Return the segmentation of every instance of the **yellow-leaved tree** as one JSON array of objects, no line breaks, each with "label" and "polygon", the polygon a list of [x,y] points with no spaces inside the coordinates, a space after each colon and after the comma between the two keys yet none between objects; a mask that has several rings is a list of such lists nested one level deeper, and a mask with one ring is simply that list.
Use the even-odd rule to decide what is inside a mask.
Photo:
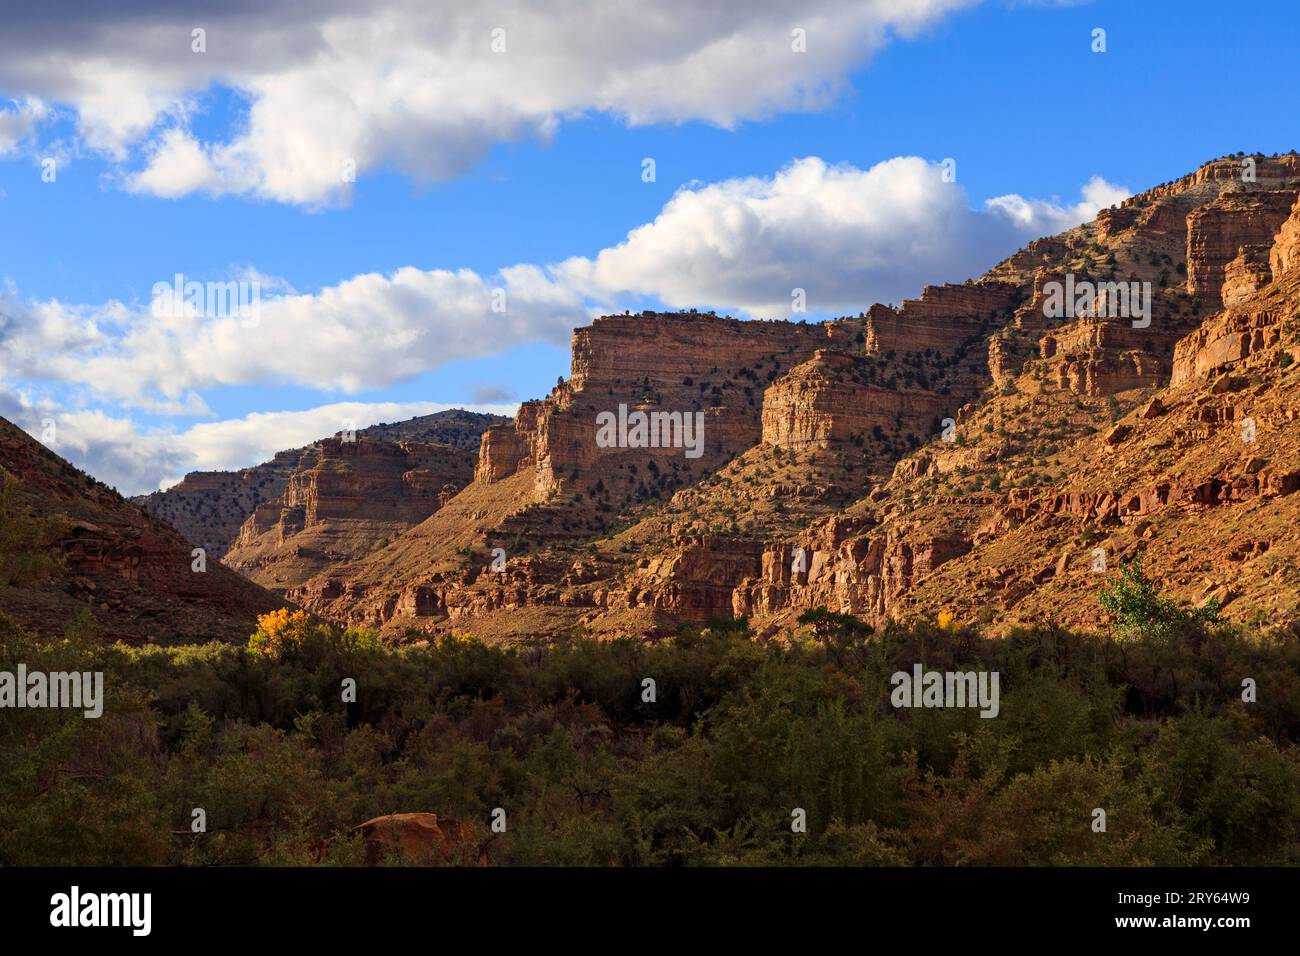
[{"label": "yellow-leaved tree", "polygon": [[285,607],[258,616],[258,630],[249,638],[248,649],[253,652],[281,660],[287,654],[301,649],[312,636],[313,622],[307,613],[301,610],[293,611]]}]

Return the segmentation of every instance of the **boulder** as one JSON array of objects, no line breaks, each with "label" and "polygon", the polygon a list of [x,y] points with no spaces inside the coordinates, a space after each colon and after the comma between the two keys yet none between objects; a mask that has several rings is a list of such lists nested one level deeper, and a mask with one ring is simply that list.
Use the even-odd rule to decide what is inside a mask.
[{"label": "boulder", "polygon": [[468,822],[428,812],[386,814],[366,821],[354,828],[354,832],[360,832],[365,842],[365,863],[372,866],[387,862],[432,866],[459,865],[489,865],[486,847],[481,846],[474,825]]}]

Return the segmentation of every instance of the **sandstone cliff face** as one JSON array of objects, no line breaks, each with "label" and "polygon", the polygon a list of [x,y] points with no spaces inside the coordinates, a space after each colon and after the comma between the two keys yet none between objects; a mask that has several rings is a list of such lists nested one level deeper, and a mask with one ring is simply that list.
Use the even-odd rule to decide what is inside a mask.
[{"label": "sandstone cliff face", "polygon": [[[479,456],[473,480],[488,483],[495,482],[514,474],[529,455],[528,443],[522,436],[528,434],[531,429],[527,424],[522,428],[511,422],[491,426],[482,436]],[[518,415],[526,415],[525,408],[532,412],[536,403],[525,403]]]},{"label": "sandstone cliff face", "polygon": [[1282,340],[1281,318],[1277,312],[1268,309],[1255,312],[1230,311],[1212,318],[1190,335],[1178,343],[1175,351],[1171,384],[1178,385],[1198,377],[1202,379],[1245,360],[1252,355],[1276,347]]},{"label": "sandstone cliff face", "polygon": [[[899,453],[933,435],[989,382],[982,333],[1006,315],[1020,294],[1011,284],[928,287],[922,297],[897,311],[875,307],[869,316],[813,325],[785,322],[744,322],[704,313],[605,317],[574,333],[573,376],[546,399],[522,405],[512,426],[493,427],[484,437],[472,493],[492,495],[491,485],[508,482],[527,491],[507,512],[481,508],[468,516],[472,547],[518,550],[603,531],[620,511],[688,488],[753,447],[798,451],[834,448],[834,469],[859,467],[862,481],[874,470],[888,472]],[[439,577],[433,570],[454,539],[463,542],[467,526],[436,514],[418,530],[423,549],[415,587],[391,570],[411,559],[381,552],[352,567],[335,568],[291,594],[327,613],[352,614],[359,594],[363,620],[387,622],[395,617],[445,614],[452,621],[469,609],[500,609],[517,601],[510,576]],[[682,576],[692,562],[682,559],[665,585],[660,574],[593,594],[530,592],[529,602],[698,615],[730,607],[730,588],[717,582],[688,586]],[[704,439],[697,456],[686,456],[682,447],[602,447],[597,441],[597,417],[622,407],[627,414],[671,411],[700,416]],[[773,487],[765,499],[798,502],[813,509],[846,500],[847,492],[814,473]],[[911,339],[901,332],[910,323],[916,327]]]},{"label": "sandstone cliff face", "polygon": [[303,448],[277,453],[272,460],[243,471],[193,472],[165,491],[155,492],[134,500],[178,530],[187,540],[205,549],[214,561],[221,560],[238,534],[245,517],[266,503],[276,501],[283,493],[290,475],[304,453]]},{"label": "sandstone cliff face", "polygon": [[1257,154],[1250,157],[1231,158],[1225,157],[1204,164],[1196,170],[1176,180],[1151,189],[1124,201],[1122,205],[1126,207],[1147,201],[1178,196],[1193,192],[1199,187],[1208,185],[1217,192],[1225,184],[1243,182],[1243,173],[1247,169],[1246,158],[1253,160],[1253,171],[1256,182],[1267,184],[1287,181],[1300,177],[1300,157],[1293,152],[1279,156],[1268,157]]},{"label": "sandstone cliff face", "polygon": [[327,565],[369,553],[438,510],[469,482],[476,464],[473,453],[448,444],[376,441],[358,436],[355,442],[336,437],[323,440],[301,458],[298,467],[290,476],[280,500],[260,506],[247,518],[225,562],[267,587],[283,590],[298,586]]},{"label": "sandstone cliff face", "polygon": [[[914,535],[954,531],[957,545],[902,590],[882,601],[883,575],[856,586],[823,589],[816,597],[875,616],[905,616],[945,606],[960,616],[995,621],[1096,623],[1095,594],[1105,575],[1094,566],[1098,552],[1114,567],[1122,560],[1143,553],[1145,567],[1185,600],[1221,599],[1229,615],[1282,622],[1300,615],[1295,592],[1300,581],[1287,571],[1298,550],[1289,531],[1297,519],[1300,449],[1289,424],[1300,419],[1297,329],[1286,321],[1300,303],[1300,279],[1286,268],[1296,240],[1293,157],[1263,170],[1275,179],[1250,195],[1208,196],[1188,214],[1188,283],[1204,301],[1229,305],[1219,313],[1182,307],[1176,290],[1157,306],[1150,329],[1078,320],[1041,338],[1039,359],[1026,362],[1022,376],[1004,369],[994,374],[1031,399],[997,397],[962,418],[968,433],[1013,402],[1018,432],[980,449],[958,449],[901,463],[894,480],[910,489],[933,487],[923,508],[892,509],[883,495],[885,521],[869,540],[882,542],[904,520],[921,522]],[[1110,413],[1129,411],[1116,425],[1094,419],[1093,433],[1073,446],[1052,442],[1060,461],[1016,452],[1022,434],[1051,434],[1052,396],[1058,389],[1085,397],[1130,393]],[[1145,243],[1142,220],[1153,203],[1184,203],[1197,196],[1176,186],[1146,193],[1145,204],[1099,217],[1098,235]],[[769,584],[757,588],[775,614],[790,614],[808,599]],[[992,496],[970,493],[971,477],[978,486],[984,465],[1001,464],[994,478],[1016,486]],[[1190,191],[1231,178],[1222,164],[1181,181]],[[859,563],[834,555],[830,580],[851,579]],[[1094,384],[1089,366],[1098,355],[1111,367]],[[1167,361],[1161,336],[1182,331]],[[1075,410],[1095,416],[1102,408],[1084,401]],[[751,607],[751,592],[738,592],[738,608]],[[1081,362],[1072,357],[1053,370],[1051,361],[1077,355],[1093,356]],[[1118,366],[1132,357],[1150,366]],[[1155,260],[1161,247],[1141,253]]]},{"label": "sandstone cliff face", "polygon": [[[764,388],[822,347],[861,352],[865,343],[864,322],[850,319],[832,323],[743,322],[710,314],[608,316],[574,332],[573,375],[546,399],[523,403],[512,425],[494,427],[485,434],[472,486],[456,500],[491,502],[434,515],[400,542],[404,552],[378,553],[354,566],[337,567],[294,592],[308,605],[334,614],[360,614],[360,619],[385,621],[398,613],[457,613],[457,599],[448,592],[464,585],[452,574],[449,585],[440,570],[459,549],[505,547],[513,555],[531,546],[602,532],[625,507],[662,497],[695,482],[761,440]],[[687,448],[685,431],[669,427],[669,440],[656,447],[603,446],[597,439],[600,415],[629,415],[675,414],[683,424],[689,419],[695,446]],[[496,592],[508,578],[483,578],[476,593]],[[502,602],[479,595],[466,606],[500,607]],[[357,609],[350,595],[365,594]]]},{"label": "sandstone cliff face", "polygon": [[852,522],[829,521],[806,540],[794,545],[805,550],[804,560],[796,564],[794,547],[769,550],[763,555],[762,575],[741,582],[733,592],[733,609],[736,616],[771,617],[787,607],[829,607],[871,619],[883,618],[903,592],[931,575],[937,567],[970,550],[971,542],[961,535],[917,533],[919,529],[904,526],[883,531],[862,531]]},{"label": "sandstone cliff face", "polygon": [[1224,267],[1224,279],[1221,291],[1222,302],[1225,307],[1230,308],[1244,301],[1266,286],[1272,277],[1269,259],[1270,247],[1263,244],[1250,244],[1242,246],[1237,256]]},{"label": "sandstone cliff face", "polygon": [[675,619],[705,621],[716,617],[729,618],[733,612],[733,590],[739,583],[756,574],[760,565],[760,555],[753,543],[742,539],[712,538],[675,540],[662,554],[642,559],[621,587],[604,595],[601,605],[613,609],[649,608],[667,612]]},{"label": "sandstone cliff face", "polygon": [[763,397],[761,442],[777,447],[797,449],[812,446],[825,447],[834,442],[862,441],[874,432],[902,430],[921,436],[940,432],[942,419],[955,414],[959,402],[926,389],[899,383],[892,388],[872,383],[867,376],[868,360],[844,354],[820,350],[767,388]]},{"label": "sandstone cliff face", "polygon": [[1194,211],[1188,218],[1188,289],[1191,294],[1218,305],[1221,300],[1226,268],[1237,258],[1243,247],[1255,245],[1269,247],[1279,228],[1286,219],[1300,192],[1293,188],[1252,192],[1225,191],[1213,202]]},{"label": "sandstone cliff face", "polygon": [[475,462],[474,454],[450,445],[416,442],[378,442],[362,438],[353,442],[334,438],[321,441],[317,460],[308,468],[298,470],[290,477],[283,502],[287,508],[302,507],[306,527],[333,519],[377,520],[415,523],[432,513],[469,481]]},{"label": "sandstone cliff face", "polygon": [[867,312],[866,349],[874,353],[932,350],[942,354],[952,352],[986,334],[1000,316],[1006,317],[1023,296],[1022,288],[1012,283],[992,282],[977,284],[926,286],[920,300],[905,300],[899,310],[877,304]]},{"label": "sandstone cliff face", "polygon": [[1243,246],[1238,256],[1226,266],[1222,288],[1223,312],[1213,315],[1178,343],[1173,356],[1171,384],[1175,386],[1216,375],[1230,368],[1249,369],[1277,360],[1284,348],[1292,362],[1300,360],[1300,353],[1288,331],[1288,316],[1294,316],[1295,289],[1300,283],[1300,198],[1292,206],[1270,243]]},{"label": "sandstone cliff face", "polygon": [[1287,219],[1280,228],[1269,252],[1269,273],[1271,277],[1279,279],[1296,269],[1300,262],[1300,200],[1298,198]]},{"label": "sandstone cliff face", "polygon": [[[590,471],[598,460],[606,461],[601,470],[610,471],[608,462],[627,456],[628,448],[599,448],[596,442],[596,416],[626,403],[630,411],[702,412],[706,416],[704,447],[690,470],[700,474],[758,441],[761,386],[823,347],[861,350],[862,326],[852,322],[807,325],[787,322],[743,322],[710,314],[648,314],[604,317],[574,332],[572,378],[545,401],[521,410],[515,422],[518,440],[536,471],[538,500],[564,490],[571,474]],[[647,454],[665,460],[683,459],[682,448],[632,449],[634,458]]]},{"label": "sandstone cliff face", "polygon": [[[485,436],[474,480],[490,484],[525,471],[533,477],[529,500],[519,502],[521,516],[509,533],[555,533],[554,514],[542,506],[569,507],[575,494],[597,497],[605,511],[625,505],[634,496],[661,493],[700,477],[760,440],[763,387],[821,348],[863,351],[863,324],[852,320],[816,325],[782,322],[743,322],[710,314],[608,316],[573,332],[573,376],[544,400],[523,403],[512,425],[494,427]],[[621,405],[627,415],[666,413],[703,422],[702,438],[689,456],[683,442],[666,442],[660,447],[602,447],[597,440],[599,415],[618,415]]]},{"label": "sandstone cliff face", "polygon": [[1048,373],[1058,387],[1083,396],[1103,396],[1138,388],[1158,386],[1168,375],[1168,366],[1159,353],[1159,333],[1133,328],[1130,321],[1082,319],[1056,333],[1044,336],[1040,342],[1040,357],[1047,361]]},{"label": "sandstone cliff face", "polygon": [[781,353],[798,353],[805,356],[822,347],[850,348],[857,328],[851,323],[808,324],[780,321],[743,321],[707,313],[644,313],[639,316],[606,316],[574,331],[571,385],[573,392],[591,392],[616,385],[637,385],[649,380],[651,385],[675,390],[684,377],[725,370],[751,368]]},{"label": "sandstone cliff face", "polygon": [[[1146,237],[1162,237],[1176,235],[1181,239],[1186,234],[1186,221],[1185,214],[1178,204],[1158,201],[1165,198],[1179,198],[1182,192],[1168,194],[1149,193],[1140,198],[1132,196],[1120,206],[1099,210],[1096,222],[1098,238],[1103,241],[1119,239],[1123,233],[1130,231],[1139,232]],[[1134,202],[1150,202],[1150,205],[1138,205]]]}]

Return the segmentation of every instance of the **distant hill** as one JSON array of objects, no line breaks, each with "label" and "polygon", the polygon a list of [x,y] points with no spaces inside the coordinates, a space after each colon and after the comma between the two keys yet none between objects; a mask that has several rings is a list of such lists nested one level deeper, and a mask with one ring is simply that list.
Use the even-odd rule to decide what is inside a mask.
[{"label": "distant hill", "polygon": [[283,496],[256,507],[244,522],[224,561],[260,584],[280,592],[299,586],[319,572],[373,552],[434,513],[473,480],[477,452],[445,443],[404,440],[379,440],[359,434],[351,442],[334,437],[317,442],[290,475]]},{"label": "distant hill", "polygon": [[[307,446],[278,452],[271,460],[239,471],[193,471],[171,488],[131,499],[179,530],[187,540],[206,548],[210,556],[219,561],[225,556],[245,521],[260,507],[283,498],[291,476],[297,469],[311,469],[319,455],[320,441]],[[357,436],[372,441],[396,442],[401,441],[438,442],[476,453],[481,434],[490,426],[507,420],[499,416],[454,409],[395,423],[382,423],[357,431]]]}]

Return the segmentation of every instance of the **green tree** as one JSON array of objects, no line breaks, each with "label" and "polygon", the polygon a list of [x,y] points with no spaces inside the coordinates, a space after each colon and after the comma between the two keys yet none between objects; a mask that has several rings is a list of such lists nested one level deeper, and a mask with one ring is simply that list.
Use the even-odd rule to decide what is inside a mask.
[{"label": "green tree", "polygon": [[1141,637],[1165,642],[1190,626],[1218,623],[1219,602],[1213,598],[1201,608],[1190,610],[1182,608],[1177,602],[1162,598],[1154,584],[1143,574],[1139,557],[1122,565],[1120,577],[1105,587],[1099,596],[1100,607],[1116,616],[1116,630],[1119,636],[1126,639]]}]

